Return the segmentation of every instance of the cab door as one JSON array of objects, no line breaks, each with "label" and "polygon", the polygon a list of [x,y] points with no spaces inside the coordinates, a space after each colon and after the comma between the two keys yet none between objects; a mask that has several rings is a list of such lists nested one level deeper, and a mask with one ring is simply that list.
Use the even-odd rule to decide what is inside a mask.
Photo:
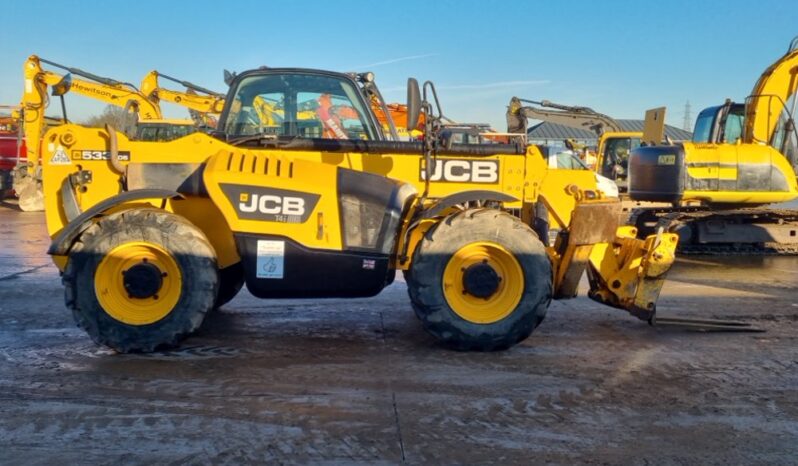
[{"label": "cab door", "polygon": [[723,130],[720,136],[721,143],[717,145],[718,159],[718,191],[735,191],[743,189],[740,182],[740,168],[739,151],[740,147],[737,141],[742,137],[744,113],[741,111],[735,111],[730,103],[727,107],[720,124]]}]

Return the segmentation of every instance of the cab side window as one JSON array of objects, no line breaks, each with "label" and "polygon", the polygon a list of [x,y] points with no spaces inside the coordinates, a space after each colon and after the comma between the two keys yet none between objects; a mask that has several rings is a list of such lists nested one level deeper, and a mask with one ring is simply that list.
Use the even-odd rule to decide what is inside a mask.
[{"label": "cab side window", "polygon": [[742,137],[744,117],[744,114],[734,113],[729,113],[726,118],[723,141],[719,142],[734,143]]}]

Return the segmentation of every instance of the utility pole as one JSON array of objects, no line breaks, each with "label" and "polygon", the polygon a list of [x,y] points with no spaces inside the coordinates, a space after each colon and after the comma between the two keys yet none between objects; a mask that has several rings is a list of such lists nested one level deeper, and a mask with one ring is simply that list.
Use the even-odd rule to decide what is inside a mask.
[{"label": "utility pole", "polygon": [[690,100],[686,101],[684,114],[683,127],[684,130],[690,132],[692,131],[692,127],[691,106],[689,101]]}]

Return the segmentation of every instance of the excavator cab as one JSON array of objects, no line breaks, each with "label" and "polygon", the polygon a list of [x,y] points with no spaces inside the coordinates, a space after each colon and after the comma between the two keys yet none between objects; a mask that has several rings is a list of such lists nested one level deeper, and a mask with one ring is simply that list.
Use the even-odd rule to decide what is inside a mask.
[{"label": "excavator cab", "polygon": [[735,103],[727,100],[725,104],[718,106],[709,107],[701,111],[696,120],[693,135],[692,142],[697,143],[721,143],[725,142],[734,143],[741,138],[744,127],[745,108],[745,104]]},{"label": "excavator cab", "polygon": [[639,147],[641,143],[641,137],[622,135],[610,135],[602,140],[599,173],[605,177],[615,181],[621,187],[625,189],[628,175],[628,161],[631,151]]},{"label": "excavator cab", "polygon": [[158,119],[160,120],[149,120],[139,122],[136,126],[135,140],[146,142],[154,142],[159,141],[163,142],[175,140],[197,132],[199,129],[192,120]]}]

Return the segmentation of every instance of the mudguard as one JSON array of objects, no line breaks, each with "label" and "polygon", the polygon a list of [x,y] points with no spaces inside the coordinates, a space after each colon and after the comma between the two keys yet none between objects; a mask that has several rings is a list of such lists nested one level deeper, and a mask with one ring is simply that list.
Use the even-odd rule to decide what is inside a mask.
[{"label": "mudguard", "polygon": [[514,197],[500,192],[483,190],[474,190],[472,191],[466,191],[455,193],[439,199],[430,207],[424,211],[423,218],[432,218],[436,216],[446,209],[455,205],[475,201],[514,202],[519,200]]},{"label": "mudguard", "polygon": [[183,198],[181,194],[175,191],[162,189],[142,189],[138,190],[127,191],[98,203],[75,218],[61,230],[52,242],[47,252],[50,255],[62,256],[67,254],[76,238],[92,224],[92,219],[101,215],[110,209],[121,204],[132,201],[136,201],[146,199],[164,199]]}]

